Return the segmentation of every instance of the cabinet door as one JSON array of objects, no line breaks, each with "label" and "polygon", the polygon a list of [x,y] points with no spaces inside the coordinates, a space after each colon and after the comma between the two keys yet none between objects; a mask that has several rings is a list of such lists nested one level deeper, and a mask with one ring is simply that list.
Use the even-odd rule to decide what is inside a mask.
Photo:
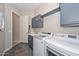
[{"label": "cabinet door", "polygon": [[42,19],[41,15],[39,15],[33,18],[32,19],[32,28],[42,28],[43,26],[43,17]]},{"label": "cabinet door", "polygon": [[37,27],[37,23],[36,19],[32,19],[32,28],[36,28]]},{"label": "cabinet door", "polygon": [[39,18],[38,21],[38,28],[42,28],[43,26],[43,18]]},{"label": "cabinet door", "polygon": [[33,36],[29,35],[28,36],[28,43],[33,43],[30,41],[33,41]]},{"label": "cabinet door", "polygon": [[60,13],[61,17],[60,18],[62,26],[64,24],[79,24],[79,3],[61,3],[60,6]]}]

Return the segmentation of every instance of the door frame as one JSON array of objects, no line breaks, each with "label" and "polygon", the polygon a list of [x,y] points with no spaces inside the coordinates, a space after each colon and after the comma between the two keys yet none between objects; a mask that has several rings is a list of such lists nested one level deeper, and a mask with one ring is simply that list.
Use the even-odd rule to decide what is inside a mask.
[{"label": "door frame", "polygon": [[17,11],[13,10],[11,10],[11,47],[13,47],[13,20],[12,16],[13,18],[12,13],[14,13],[19,16],[21,16]]}]

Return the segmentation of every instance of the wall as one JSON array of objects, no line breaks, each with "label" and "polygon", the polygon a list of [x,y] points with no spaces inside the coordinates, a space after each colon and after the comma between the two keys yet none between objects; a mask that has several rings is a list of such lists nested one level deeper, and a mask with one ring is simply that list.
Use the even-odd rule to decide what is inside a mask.
[{"label": "wall", "polygon": [[[60,27],[60,12],[58,12],[56,13],[44,18],[44,27],[42,28],[33,29],[34,32],[55,32],[68,33],[75,34],[79,34],[79,27],[66,27],[68,28],[64,27]],[[45,14],[45,13],[58,7],[59,5],[60,4],[50,3],[46,3],[48,4],[43,4],[38,8],[35,10],[35,15],[40,14]]]},{"label": "wall", "polygon": [[[4,49],[5,46],[3,45],[5,45],[4,38],[5,40],[4,36],[5,38],[4,31],[0,31],[0,57],[3,53]],[[4,14],[4,4],[0,4],[0,12],[3,12]]]},{"label": "wall", "polygon": [[13,10],[20,14],[20,11],[16,9],[18,8],[14,8],[11,4],[7,4],[6,2],[5,7],[5,51],[11,48],[12,46],[12,18],[11,14],[12,10]]},{"label": "wall", "polygon": [[[28,16],[28,18],[29,20],[28,20],[28,23],[29,25],[31,24],[31,19],[33,17],[34,14],[33,14],[34,12],[28,15],[28,14],[25,15],[25,14],[22,13],[20,10],[17,9],[17,8],[12,5],[12,4],[5,4],[5,15],[6,17],[5,17],[6,20],[5,20],[5,51],[9,49],[12,47],[12,19],[11,18],[13,17],[11,16],[11,11],[14,11],[17,12],[17,13],[21,18],[22,16]],[[20,42],[25,42],[25,40],[22,39],[22,36],[24,36],[22,35],[23,32],[22,32],[22,19],[20,19],[20,25],[21,27],[20,27]],[[26,38],[27,36],[25,37]],[[27,42],[27,39],[26,42]],[[25,21],[24,22],[25,22]],[[25,24],[25,23],[24,23]],[[28,28],[27,29],[28,29]]]},{"label": "wall", "polygon": [[28,19],[28,25],[30,25],[30,30],[28,31],[33,32],[34,32],[32,28],[32,18],[35,16],[34,11],[29,15],[28,16],[29,21]]},{"label": "wall", "polygon": [[20,41],[26,43],[28,43],[28,16],[21,16],[20,19],[20,34],[21,32],[20,37]]}]

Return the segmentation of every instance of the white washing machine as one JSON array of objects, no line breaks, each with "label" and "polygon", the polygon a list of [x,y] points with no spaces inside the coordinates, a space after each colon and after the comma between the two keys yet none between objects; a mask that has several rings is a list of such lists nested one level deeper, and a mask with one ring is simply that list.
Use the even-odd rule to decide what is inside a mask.
[{"label": "white washing machine", "polygon": [[52,37],[50,35],[44,34],[40,34],[42,35],[37,35],[33,37],[33,56],[44,56],[45,54],[44,41],[45,39],[46,41],[47,37]]}]

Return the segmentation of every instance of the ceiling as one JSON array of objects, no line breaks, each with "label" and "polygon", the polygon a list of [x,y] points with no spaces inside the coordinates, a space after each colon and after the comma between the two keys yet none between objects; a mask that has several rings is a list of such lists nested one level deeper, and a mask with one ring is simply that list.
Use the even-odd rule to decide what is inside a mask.
[{"label": "ceiling", "polygon": [[15,4],[11,4],[18,9],[25,15],[32,13],[34,10],[40,6],[40,3],[13,3]]}]

